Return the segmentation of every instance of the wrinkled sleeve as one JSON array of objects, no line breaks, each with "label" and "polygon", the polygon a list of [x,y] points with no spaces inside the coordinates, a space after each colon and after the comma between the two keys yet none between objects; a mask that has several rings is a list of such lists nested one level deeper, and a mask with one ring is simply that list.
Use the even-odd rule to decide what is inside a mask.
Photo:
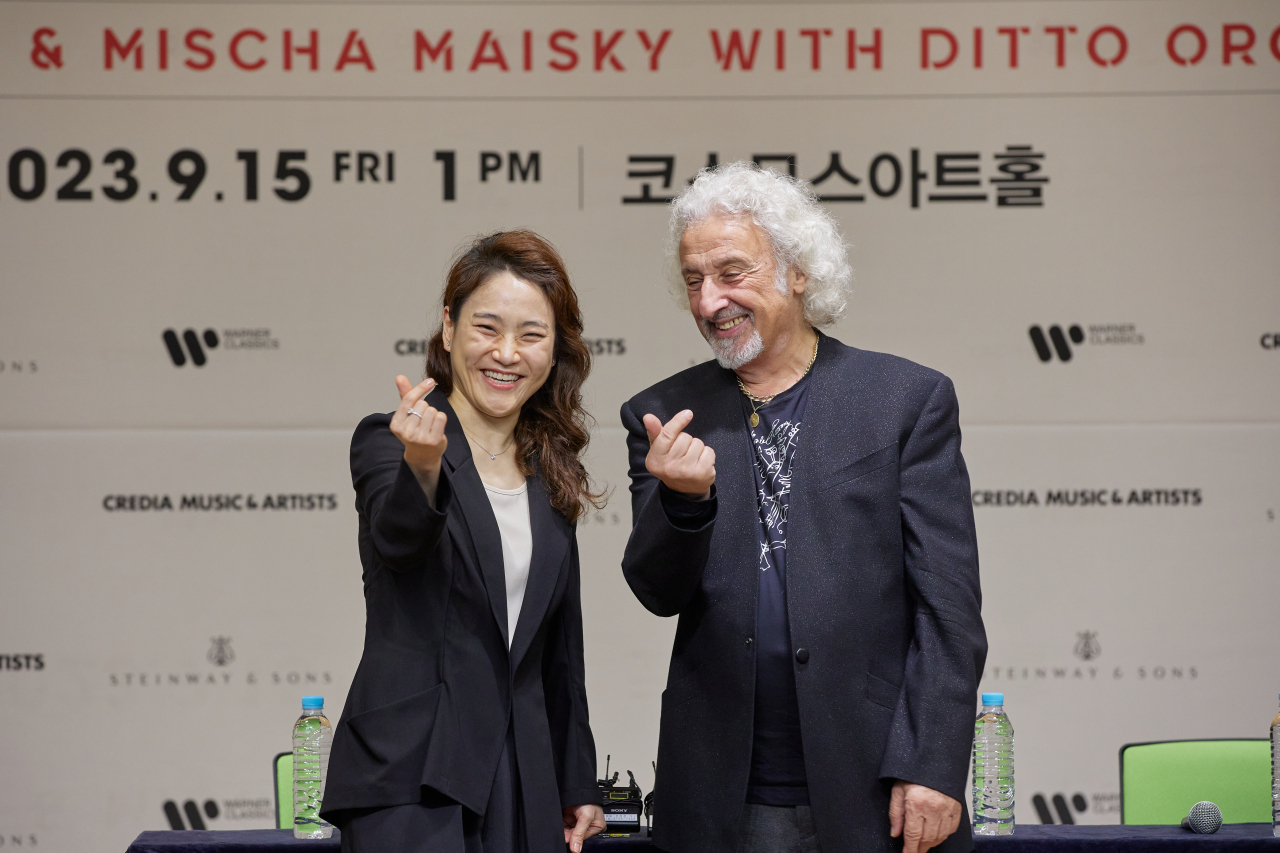
[{"label": "wrinkled sleeve", "polygon": [[354,432],[351,448],[351,467],[357,510],[368,522],[372,542],[378,558],[393,571],[404,571],[421,567],[424,559],[435,546],[444,530],[446,517],[452,498],[446,466],[442,465],[435,501],[436,507],[432,507],[412,471],[404,460],[404,446],[389,429],[390,415],[380,414],[366,417]]},{"label": "wrinkled sleeve", "polygon": [[708,558],[717,509],[716,489],[707,501],[694,502],[681,498],[668,490],[646,468],[645,461],[649,448],[647,434],[639,417],[625,404],[621,411],[622,422],[627,431],[633,527],[622,561],[624,576],[637,599],[650,611],[659,616],[677,615],[693,596],[699,584]]},{"label": "wrinkled sleeve", "polygon": [[913,605],[913,637],[880,777],[921,784],[964,802],[964,790],[972,741],[976,691],[988,648],[982,621],[976,538],[967,469],[962,456],[957,400],[951,381],[943,377],[933,389],[903,447],[900,460],[900,495],[905,574]]}]

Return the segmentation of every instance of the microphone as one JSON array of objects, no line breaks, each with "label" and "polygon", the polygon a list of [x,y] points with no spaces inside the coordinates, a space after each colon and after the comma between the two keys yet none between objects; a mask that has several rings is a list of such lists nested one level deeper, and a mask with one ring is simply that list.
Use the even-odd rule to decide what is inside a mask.
[{"label": "microphone", "polygon": [[1198,834],[1212,834],[1217,832],[1222,824],[1222,815],[1218,806],[1208,801],[1201,801],[1192,806],[1187,817],[1183,818],[1181,824],[1182,828],[1190,830]]}]

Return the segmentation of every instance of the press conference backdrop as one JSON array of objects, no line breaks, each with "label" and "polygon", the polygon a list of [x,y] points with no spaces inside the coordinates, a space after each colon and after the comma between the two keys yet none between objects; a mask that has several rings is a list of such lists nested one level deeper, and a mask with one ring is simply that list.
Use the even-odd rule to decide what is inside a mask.
[{"label": "press conference backdrop", "polygon": [[897,353],[948,373],[958,388],[980,545],[989,656],[982,689],[1003,691],[1016,728],[1019,821],[1118,822],[1117,747],[1132,740],[1261,735],[1275,710],[1280,504],[1280,10],[1272,1],[1066,0],[980,3],[3,3],[0,7],[0,282],[0,542],[4,611],[0,626],[0,849],[119,850],[141,829],[272,826],[271,755],[285,749],[301,695],[319,693],[336,719],[360,655],[363,611],[346,446],[359,417],[395,407],[394,375],[419,376],[449,255],[471,234],[524,225],[547,235],[568,259],[596,358],[586,395],[595,417],[590,470],[615,490],[607,508],[581,524],[588,685],[598,752],[649,785],[673,622],[647,614],[629,594],[618,567],[630,524],[619,404],[639,389],[710,355],[693,324],[669,299],[661,270],[667,202],[706,163],[748,158],[811,182],[850,238],[857,283],[849,314],[832,332],[851,345]]}]

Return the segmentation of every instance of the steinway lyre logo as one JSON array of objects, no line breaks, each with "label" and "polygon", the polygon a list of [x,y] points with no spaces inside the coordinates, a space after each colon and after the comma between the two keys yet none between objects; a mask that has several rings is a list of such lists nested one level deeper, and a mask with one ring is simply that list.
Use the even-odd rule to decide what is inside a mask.
[{"label": "steinway lyre logo", "polygon": [[231,638],[223,636],[218,636],[211,639],[212,644],[207,655],[209,662],[217,666],[225,666],[235,660],[235,654],[231,646]]},{"label": "steinway lyre logo", "polygon": [[1101,652],[1101,647],[1097,637],[1097,632],[1093,631],[1083,631],[1077,633],[1077,641],[1074,647],[1074,654],[1083,660],[1088,661],[1098,657]]}]

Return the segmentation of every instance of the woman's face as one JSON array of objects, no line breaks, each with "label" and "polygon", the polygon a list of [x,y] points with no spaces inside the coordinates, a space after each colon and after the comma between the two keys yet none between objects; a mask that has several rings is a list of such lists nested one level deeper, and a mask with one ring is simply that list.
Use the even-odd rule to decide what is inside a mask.
[{"label": "woman's face", "polygon": [[518,414],[523,404],[544,384],[552,368],[555,342],[554,316],[550,302],[539,288],[515,277],[507,270],[491,276],[460,307],[458,317],[451,317],[446,307],[444,319],[444,341],[450,356],[455,394],[461,394],[473,409],[491,418],[501,419]]}]

